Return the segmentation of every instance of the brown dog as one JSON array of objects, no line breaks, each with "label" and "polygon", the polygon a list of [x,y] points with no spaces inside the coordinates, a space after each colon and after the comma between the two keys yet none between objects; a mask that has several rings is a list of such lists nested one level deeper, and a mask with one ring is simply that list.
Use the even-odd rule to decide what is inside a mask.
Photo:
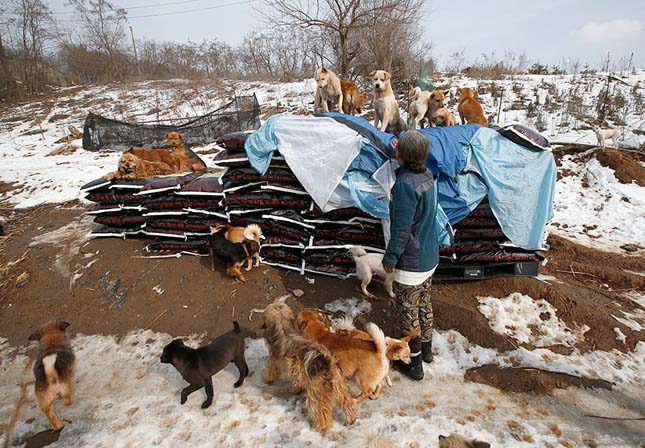
[{"label": "brown dog", "polygon": [[452,434],[449,436],[439,435],[439,448],[490,448],[490,444],[486,442],[481,441],[472,439],[467,439],[464,437],[457,434]]},{"label": "brown dog", "polygon": [[[164,162],[160,161],[154,161],[139,157],[130,150],[139,148],[132,148],[129,150],[125,151],[119,160],[118,165],[118,170],[102,177],[107,180],[119,179],[137,179],[146,178],[159,175],[166,175],[175,173],[176,169]],[[146,149],[145,152],[150,153],[154,153],[168,150],[150,150]]]},{"label": "brown dog", "polygon": [[346,381],[342,374],[337,360],[326,347],[303,337],[298,330],[294,313],[284,302],[288,296],[283,296],[262,310],[252,310],[251,313],[256,312],[264,313],[264,321],[262,328],[269,347],[269,358],[263,376],[265,382],[270,383],[278,379],[282,374],[286,374],[292,385],[294,394],[304,390],[306,397],[306,406],[310,416],[312,427],[324,435],[330,430],[333,422],[333,407],[340,407],[344,412],[347,426],[355,422],[357,415],[356,401],[352,398]]},{"label": "brown dog", "polygon": [[428,103],[428,107],[426,112],[425,117],[428,121],[430,126],[433,127],[435,126],[434,122],[432,118],[438,110],[444,107],[445,100],[445,96],[448,94],[448,90],[444,91],[436,90],[431,92],[429,97],[427,101]]},{"label": "brown dog", "polygon": [[342,110],[344,114],[354,115],[355,112],[362,113],[362,107],[369,99],[369,97],[360,93],[356,84],[350,81],[341,80],[341,88],[343,96]]},{"label": "brown dog", "polygon": [[450,112],[447,108],[443,107],[434,112],[430,119],[432,126],[439,126],[441,127],[454,126],[458,124],[457,119]]},{"label": "brown dog", "polygon": [[179,173],[190,172],[207,172],[207,167],[200,157],[198,156],[191,150],[185,146],[182,136],[177,132],[171,131],[166,134],[166,139],[172,149],[173,154],[178,158],[178,165],[177,169]]},{"label": "brown dog", "polygon": [[[225,238],[229,241],[235,243],[243,243],[248,240],[254,241],[260,244],[263,237],[262,231],[259,225],[255,224],[251,224],[245,227],[235,226],[228,226],[220,224],[210,231],[218,231],[219,229],[223,229]],[[250,271],[254,258],[255,260],[255,267],[259,267],[260,259],[259,252],[254,252],[247,259],[247,265],[245,269],[246,271]]]},{"label": "brown dog", "polygon": [[55,413],[53,405],[56,397],[62,397],[66,406],[72,405],[72,381],[75,365],[75,357],[65,335],[65,330],[70,324],[63,321],[56,321],[45,325],[29,336],[28,340],[39,341],[39,349],[33,369],[35,380],[35,393],[39,406],[47,417],[54,431],[60,431],[64,426],[60,421]]},{"label": "brown dog", "polygon": [[483,109],[481,105],[474,97],[474,92],[472,88],[465,87],[459,90],[459,97],[458,112],[460,116],[462,124],[477,124],[484,127],[488,127],[488,122],[484,115]]},{"label": "brown dog", "polygon": [[354,378],[361,392],[356,398],[359,403],[368,397],[375,399],[380,395],[386,377],[389,372],[389,362],[386,356],[386,349],[385,337],[382,331],[373,323],[368,323],[366,329],[371,339],[353,338],[331,332],[324,322],[324,317],[312,310],[304,310],[298,315],[297,322],[304,337],[319,343],[328,348],[338,360],[341,369],[345,378]]}]

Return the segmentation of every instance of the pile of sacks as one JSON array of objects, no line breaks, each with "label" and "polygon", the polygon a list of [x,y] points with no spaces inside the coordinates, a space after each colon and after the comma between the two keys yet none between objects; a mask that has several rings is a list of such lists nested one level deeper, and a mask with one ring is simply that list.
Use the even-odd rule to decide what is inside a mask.
[{"label": "pile of sacks", "polygon": [[260,176],[251,166],[244,150],[245,134],[230,134],[222,137],[218,142],[224,149],[213,158],[216,165],[226,169],[225,173],[192,174],[133,180],[95,180],[82,187],[87,199],[95,203],[94,208],[88,212],[99,226],[91,233],[93,237],[145,238],[150,240],[144,249],[152,256],[207,255],[210,227],[219,224],[242,226],[254,223],[261,227],[264,237],[260,254],[264,263],[298,271],[345,277],[354,273],[354,264],[349,249],[355,245],[361,245],[371,251],[384,252],[385,244],[380,220],[372,217],[355,208],[339,209],[329,213],[322,213],[287,165],[283,158],[277,155],[265,175]]},{"label": "pile of sacks", "polygon": [[[216,165],[226,169],[225,173],[192,174],[133,180],[96,180],[82,187],[87,199],[97,204],[87,213],[95,216],[94,221],[99,225],[91,234],[96,237],[144,238],[150,240],[144,250],[153,256],[207,255],[210,227],[219,224],[242,226],[254,223],[260,226],[264,235],[260,254],[264,263],[298,271],[345,277],[354,274],[354,262],[349,251],[353,245],[360,245],[373,252],[384,252],[385,243],[381,221],[355,208],[345,208],[323,213],[304,189],[283,158],[275,154],[266,175],[259,175],[251,166],[244,148],[245,133],[223,135],[218,142],[224,149],[213,158]],[[476,209],[454,227],[454,245],[441,248],[441,266],[535,261],[539,258],[535,252],[522,250],[509,244],[485,199]]]}]

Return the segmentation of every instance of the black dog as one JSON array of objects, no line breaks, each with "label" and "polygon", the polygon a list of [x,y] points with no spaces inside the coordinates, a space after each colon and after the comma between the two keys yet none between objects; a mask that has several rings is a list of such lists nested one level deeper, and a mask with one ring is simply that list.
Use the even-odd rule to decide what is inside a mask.
[{"label": "black dog", "polygon": [[225,263],[227,267],[227,273],[234,276],[238,283],[244,283],[246,280],[241,270],[242,264],[259,251],[259,243],[253,240],[248,239],[241,243],[234,243],[226,239],[225,235],[226,231],[226,227],[222,227],[215,229],[212,228],[209,245],[210,263],[211,270],[215,272],[215,257]]},{"label": "black dog", "polygon": [[233,385],[240,388],[249,372],[244,355],[245,343],[238,323],[233,321],[234,330],[219,336],[206,346],[195,349],[186,346],[181,339],[175,339],[165,347],[161,356],[161,362],[172,364],[190,385],[181,391],[181,404],[185,403],[190,394],[204,387],[207,398],[202,404],[201,408],[207,408],[212,404],[213,394],[212,376],[225,367],[228,363],[234,362],[240,374],[238,381]]}]

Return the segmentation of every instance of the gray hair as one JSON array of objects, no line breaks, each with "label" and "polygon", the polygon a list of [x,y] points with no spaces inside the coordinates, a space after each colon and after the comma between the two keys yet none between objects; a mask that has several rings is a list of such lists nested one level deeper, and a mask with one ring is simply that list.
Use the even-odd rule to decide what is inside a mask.
[{"label": "gray hair", "polygon": [[412,130],[401,133],[397,148],[397,153],[401,163],[413,172],[423,172],[426,170],[425,163],[429,153],[430,147],[430,141],[420,131]]}]

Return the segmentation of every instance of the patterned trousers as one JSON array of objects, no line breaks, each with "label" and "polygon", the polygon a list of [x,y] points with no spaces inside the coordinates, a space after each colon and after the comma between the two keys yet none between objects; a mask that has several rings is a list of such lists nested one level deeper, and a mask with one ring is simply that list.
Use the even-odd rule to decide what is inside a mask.
[{"label": "patterned trousers", "polygon": [[431,284],[431,276],[423,284],[412,286],[401,284],[395,281],[393,284],[393,290],[396,297],[393,301],[393,306],[396,311],[399,322],[399,328],[405,335],[409,335],[413,334],[420,335],[422,341],[432,341],[433,319],[433,311],[429,293]]}]

